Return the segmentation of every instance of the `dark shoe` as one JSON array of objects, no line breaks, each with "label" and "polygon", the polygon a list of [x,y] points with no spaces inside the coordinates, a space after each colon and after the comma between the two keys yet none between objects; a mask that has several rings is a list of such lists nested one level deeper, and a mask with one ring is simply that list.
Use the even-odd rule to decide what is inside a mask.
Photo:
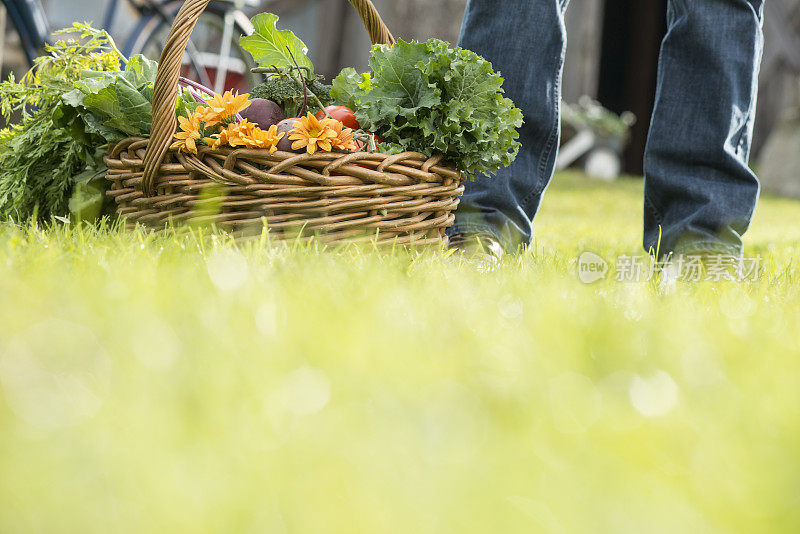
[{"label": "dark shoe", "polygon": [[449,244],[449,248],[469,258],[479,258],[485,261],[487,260],[492,263],[498,263],[504,254],[503,248],[499,241],[493,236],[489,234],[457,234],[450,237]]}]

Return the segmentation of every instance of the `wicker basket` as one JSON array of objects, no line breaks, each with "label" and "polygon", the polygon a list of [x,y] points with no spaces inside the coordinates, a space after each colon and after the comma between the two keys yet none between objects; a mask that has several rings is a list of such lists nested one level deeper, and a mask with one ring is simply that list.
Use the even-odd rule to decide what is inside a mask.
[{"label": "wicker basket", "polygon": [[[446,243],[445,229],[454,223],[453,212],[463,191],[463,178],[455,169],[443,164],[439,156],[429,158],[422,154],[410,152],[394,155],[367,152],[299,154],[279,151],[269,154],[267,150],[198,147],[198,155],[180,153],[170,148],[176,128],[175,107],[179,74],[185,47],[198,18],[210,0],[186,0],[175,18],[160,60],[153,96],[153,123],[150,138],[128,138],[113,146],[105,160],[112,186],[108,194],[116,200],[118,213],[130,224],[159,228],[172,223],[213,224],[239,237],[260,233],[265,224],[272,237],[279,239],[315,235],[328,243],[368,239],[379,243],[420,244]],[[394,39],[369,0],[349,0],[359,13],[374,43],[393,43]]]}]

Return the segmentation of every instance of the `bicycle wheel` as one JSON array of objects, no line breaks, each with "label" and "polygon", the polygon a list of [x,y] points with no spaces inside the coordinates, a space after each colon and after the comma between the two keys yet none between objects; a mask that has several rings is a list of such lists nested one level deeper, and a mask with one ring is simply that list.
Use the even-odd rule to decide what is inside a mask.
[{"label": "bicycle wheel", "polygon": [[[256,66],[250,55],[239,47],[239,36],[253,32],[245,16],[221,3],[212,2],[200,17],[187,47],[183,62],[182,75],[197,81],[219,93],[228,89],[235,89],[241,92],[248,92],[263,80],[263,75],[251,73],[250,69]],[[154,12],[143,17],[135,29],[124,49],[126,55],[142,54],[152,59],[158,59],[163,50],[172,20],[183,3],[182,1],[171,1],[160,6],[163,14]]]}]

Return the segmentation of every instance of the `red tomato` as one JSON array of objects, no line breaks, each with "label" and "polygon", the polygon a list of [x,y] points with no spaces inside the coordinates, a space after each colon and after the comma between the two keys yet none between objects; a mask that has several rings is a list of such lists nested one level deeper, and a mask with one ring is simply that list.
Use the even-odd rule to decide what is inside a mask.
[{"label": "red tomato", "polygon": [[[326,107],[325,110],[331,117],[343,123],[345,127],[353,129],[359,129],[360,125],[356,119],[353,111],[349,108],[345,106],[332,105]],[[316,113],[315,117],[319,120],[326,118],[325,112],[321,110]]]}]

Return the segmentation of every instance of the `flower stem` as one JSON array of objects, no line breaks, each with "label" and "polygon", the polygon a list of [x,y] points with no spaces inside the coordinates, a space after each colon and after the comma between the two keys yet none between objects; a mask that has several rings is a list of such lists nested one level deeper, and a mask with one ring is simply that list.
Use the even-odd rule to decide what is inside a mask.
[{"label": "flower stem", "polygon": [[[194,99],[201,103],[207,104],[208,102],[200,95],[193,90],[201,91],[206,94],[211,95],[212,97],[217,95],[214,91],[206,87],[199,83],[181,76],[178,82],[188,87],[190,93]],[[236,113],[234,117],[237,123],[242,122],[243,118],[240,113]]]},{"label": "flower stem", "polygon": [[187,86],[192,87],[207,94],[213,96],[217,94],[214,91],[206,87],[199,83],[181,76],[179,78],[179,82]]}]

